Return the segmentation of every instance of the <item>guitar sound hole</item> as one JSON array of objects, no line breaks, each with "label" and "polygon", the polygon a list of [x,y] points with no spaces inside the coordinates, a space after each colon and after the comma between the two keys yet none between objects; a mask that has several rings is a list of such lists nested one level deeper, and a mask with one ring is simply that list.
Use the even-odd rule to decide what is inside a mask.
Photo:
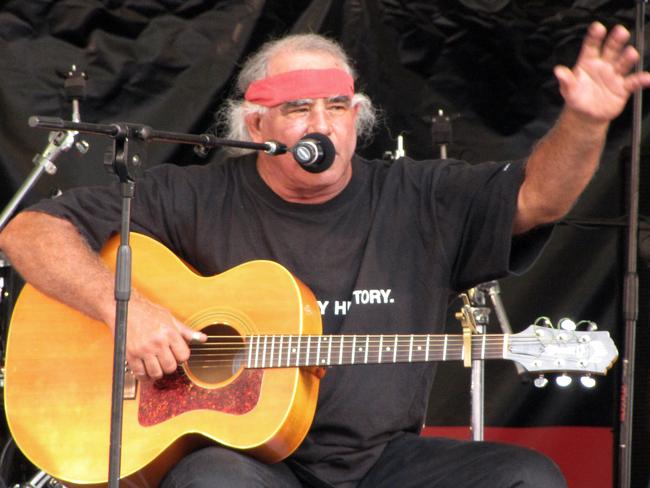
[{"label": "guitar sound hole", "polygon": [[210,384],[218,383],[228,380],[243,366],[245,358],[244,341],[235,329],[225,324],[212,324],[200,330],[208,336],[208,342],[190,345],[191,353],[187,366],[191,375],[202,382]]}]

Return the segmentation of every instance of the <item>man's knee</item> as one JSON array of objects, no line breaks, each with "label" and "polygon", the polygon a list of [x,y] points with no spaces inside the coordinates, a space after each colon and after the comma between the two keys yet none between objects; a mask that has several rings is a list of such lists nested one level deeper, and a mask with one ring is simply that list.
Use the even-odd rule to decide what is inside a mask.
[{"label": "man's knee", "polygon": [[296,486],[297,481],[291,471],[284,464],[268,465],[238,452],[217,446],[210,446],[191,453],[176,464],[167,475],[161,484],[161,488],[212,488],[219,487],[246,488],[254,486],[263,487],[269,486],[288,487]]},{"label": "man's knee", "polygon": [[494,486],[499,486],[529,488],[566,488],[566,482],[561,472],[555,463],[551,459],[540,453],[530,449],[519,447],[502,445],[501,449],[504,450],[502,459],[508,460],[499,467],[495,467],[495,474],[501,478],[500,484]]}]

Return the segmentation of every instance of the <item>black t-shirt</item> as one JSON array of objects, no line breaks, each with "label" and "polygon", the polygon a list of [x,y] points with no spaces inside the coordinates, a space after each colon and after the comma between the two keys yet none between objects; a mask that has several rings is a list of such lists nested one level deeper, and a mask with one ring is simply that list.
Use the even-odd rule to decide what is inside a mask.
[{"label": "black t-shirt", "polygon": [[[441,333],[450,292],[496,278],[527,264],[545,239],[529,237],[528,253],[511,252],[511,235],[518,190],[523,177],[523,163],[486,163],[474,165],[449,160],[419,162],[403,159],[391,163],[354,158],[352,178],[345,190],[329,202],[315,205],[288,203],[276,195],[258,175],[253,155],[216,164],[185,167],[166,165],[154,167],[138,180],[132,210],[132,230],[155,237],[204,275],[214,275],[253,258],[278,261],[313,290],[319,302],[325,333],[391,334],[400,333]],[[405,431],[418,431],[422,424],[435,368],[431,363],[330,368],[321,383],[318,406],[310,433],[291,458],[332,483],[348,484],[360,479],[376,460],[387,441]],[[84,188],[72,190],[54,200],[44,201],[32,208],[72,220],[96,250],[119,228],[120,196],[116,185],[108,188]]]}]

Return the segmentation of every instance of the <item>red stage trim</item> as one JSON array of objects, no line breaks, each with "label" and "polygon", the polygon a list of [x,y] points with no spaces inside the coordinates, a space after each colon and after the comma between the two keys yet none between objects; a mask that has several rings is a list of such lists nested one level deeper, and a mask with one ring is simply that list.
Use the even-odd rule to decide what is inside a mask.
[{"label": "red stage trim", "polygon": [[[495,427],[486,427],[484,431],[485,440],[505,442],[531,448],[543,453],[555,461],[566,478],[569,488],[612,488],[613,448],[613,434],[611,428],[603,427],[563,427],[525,427],[517,428]],[[468,427],[436,427],[430,426],[424,428],[422,435],[447,437],[459,439],[470,439],[471,435]]]}]

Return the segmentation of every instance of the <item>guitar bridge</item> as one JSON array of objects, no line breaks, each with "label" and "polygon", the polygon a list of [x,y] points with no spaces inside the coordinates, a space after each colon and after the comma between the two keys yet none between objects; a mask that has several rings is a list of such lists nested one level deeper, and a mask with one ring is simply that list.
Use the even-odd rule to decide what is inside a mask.
[{"label": "guitar bridge", "polygon": [[126,365],[125,370],[123,398],[125,400],[132,400],[136,398],[137,384],[137,380],[133,372]]}]

